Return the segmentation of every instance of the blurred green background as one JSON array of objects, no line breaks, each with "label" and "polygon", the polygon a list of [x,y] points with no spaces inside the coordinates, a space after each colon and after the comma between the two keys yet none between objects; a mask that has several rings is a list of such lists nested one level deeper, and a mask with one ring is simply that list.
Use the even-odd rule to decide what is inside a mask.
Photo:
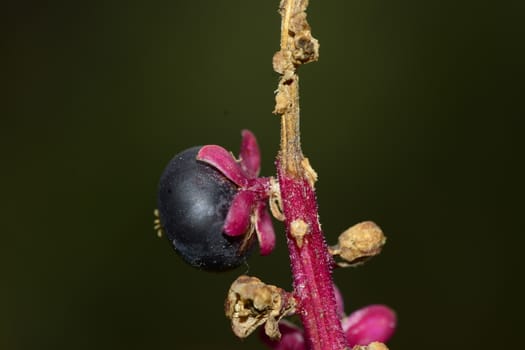
[{"label": "blurred green background", "polygon": [[[165,2],[21,1],[4,5],[1,15],[2,37],[2,203],[0,271],[0,349],[235,349],[264,349],[255,335],[242,342],[234,337],[223,314],[223,301],[230,283],[243,272],[289,289],[291,280],[281,224],[276,224],[279,245],[271,258],[252,257],[248,267],[220,275],[200,272],[183,265],[165,240],[157,239],[152,228],[158,178],[169,158],[191,145],[217,143],[237,152],[242,128],[249,128],[257,134],[263,154],[263,175],[272,175],[279,134],[279,118],[271,114],[278,77],[272,70],[271,57],[278,48],[280,18],[276,11],[279,1],[208,1]],[[304,150],[320,177],[317,187],[322,222],[329,244],[348,226],[367,219],[377,221],[389,238],[383,254],[360,268],[335,271],[334,278],[345,296],[347,312],[370,303],[387,303],[399,313],[399,329],[390,344],[392,349],[489,349],[518,343],[523,314],[517,310],[521,300],[523,225],[523,195],[524,37],[525,3],[521,1],[389,1],[336,0],[310,2],[309,21],[321,45],[321,61],[301,68],[302,137]]]}]

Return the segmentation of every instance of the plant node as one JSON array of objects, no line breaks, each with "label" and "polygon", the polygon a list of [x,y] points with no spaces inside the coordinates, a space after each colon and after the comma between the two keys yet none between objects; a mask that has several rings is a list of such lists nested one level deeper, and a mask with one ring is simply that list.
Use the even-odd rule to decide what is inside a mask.
[{"label": "plant node", "polygon": [[291,236],[295,239],[297,245],[300,249],[303,245],[303,241],[305,236],[309,233],[310,229],[310,226],[304,220],[300,219],[295,219],[297,220],[292,221],[290,225],[290,232]]}]

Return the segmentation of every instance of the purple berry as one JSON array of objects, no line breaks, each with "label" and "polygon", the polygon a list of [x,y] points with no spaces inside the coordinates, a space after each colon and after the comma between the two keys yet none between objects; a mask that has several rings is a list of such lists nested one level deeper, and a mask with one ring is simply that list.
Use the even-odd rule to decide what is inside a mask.
[{"label": "purple berry", "polygon": [[163,230],[175,249],[186,262],[195,267],[206,270],[217,271],[232,269],[244,263],[255,241],[248,235],[232,237],[224,234],[224,228],[225,220],[233,200],[239,189],[236,185],[215,168],[204,162],[198,161],[196,157],[201,147],[197,146],[186,150],[178,154],[169,162],[162,175],[159,183],[158,202],[159,217]]}]

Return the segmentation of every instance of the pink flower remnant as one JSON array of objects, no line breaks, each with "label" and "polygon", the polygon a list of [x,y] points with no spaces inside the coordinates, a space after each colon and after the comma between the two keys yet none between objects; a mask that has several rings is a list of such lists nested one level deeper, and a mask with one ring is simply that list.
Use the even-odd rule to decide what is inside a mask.
[{"label": "pink flower remnant", "polygon": [[243,130],[239,159],[235,159],[231,153],[219,145],[204,145],[197,154],[197,160],[204,162],[213,167],[238,186],[238,191],[234,198],[225,220],[224,229],[225,234],[231,236],[251,235],[255,230],[259,243],[261,255],[268,255],[275,247],[275,234],[270,214],[267,209],[267,201],[271,192],[270,178],[259,177],[261,156],[255,136],[249,130]]}]

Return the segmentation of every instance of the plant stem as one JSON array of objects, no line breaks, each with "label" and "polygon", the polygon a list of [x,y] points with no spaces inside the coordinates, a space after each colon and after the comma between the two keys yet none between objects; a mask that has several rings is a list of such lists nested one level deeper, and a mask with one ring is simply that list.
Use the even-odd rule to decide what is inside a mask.
[{"label": "plant stem", "polygon": [[283,207],[294,285],[294,291],[298,304],[298,308],[305,331],[306,342],[311,350],[341,350],[347,347],[346,341],[337,312],[331,272],[332,259],[329,253],[320,227],[314,186],[316,175],[301,151],[299,123],[299,80],[296,70],[299,65],[317,60],[319,44],[311,35],[305,12],[308,4],[308,0],[281,0],[280,11],[282,17],[281,28],[281,50],[275,54],[273,62],[274,68],[281,76],[277,93],[274,113],[281,115],[281,146],[276,163]]}]

